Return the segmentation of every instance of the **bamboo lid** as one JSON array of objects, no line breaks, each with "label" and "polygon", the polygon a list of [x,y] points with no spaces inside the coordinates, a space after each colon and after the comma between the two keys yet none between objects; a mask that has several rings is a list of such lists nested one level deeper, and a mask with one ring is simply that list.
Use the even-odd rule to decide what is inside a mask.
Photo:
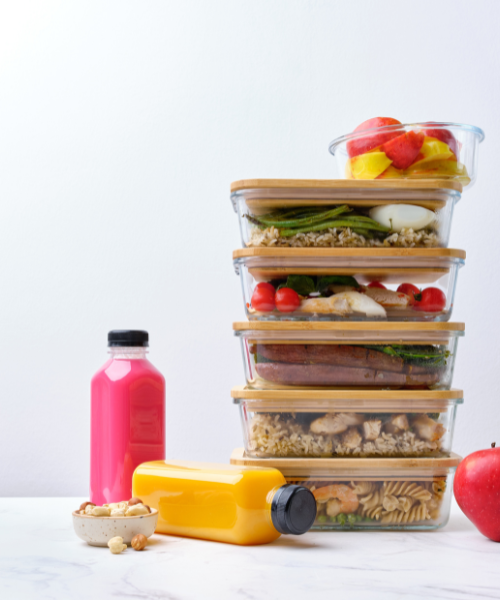
[{"label": "bamboo lid", "polygon": [[374,401],[389,400],[399,400],[403,401],[420,400],[429,401],[456,400],[463,399],[463,390],[456,389],[446,390],[354,390],[350,389],[342,390],[311,390],[307,389],[301,390],[294,388],[290,389],[256,390],[250,389],[245,386],[234,386],[231,391],[231,398],[236,399],[259,400],[265,401],[278,400],[294,401],[301,400],[370,400]]},{"label": "bamboo lid", "polygon": [[231,193],[248,189],[284,189],[288,188],[295,189],[327,189],[340,190],[344,189],[349,190],[355,189],[370,190],[392,189],[409,190],[454,190],[462,193],[463,187],[460,182],[453,180],[428,179],[424,180],[398,179],[388,180],[347,180],[343,179],[331,180],[299,179],[245,179],[232,182],[230,188]]},{"label": "bamboo lid", "polygon": [[280,458],[274,459],[268,458],[260,459],[246,456],[243,448],[237,448],[231,453],[230,464],[244,466],[256,466],[288,470],[294,469],[299,470],[332,471],[332,475],[338,472],[347,472],[347,476],[355,477],[354,471],[358,472],[364,469],[377,477],[377,471],[407,471],[407,475],[411,475],[412,471],[417,470],[422,474],[426,471],[433,472],[437,469],[444,470],[457,467],[463,458],[452,452],[449,457],[425,458]]},{"label": "bamboo lid", "polygon": [[363,322],[353,322],[285,321],[245,321],[243,322],[233,322],[233,329],[235,331],[325,331],[367,331],[386,332],[390,331],[413,332],[441,332],[445,331],[462,332],[465,330],[465,323],[443,322],[375,322],[371,321]]},{"label": "bamboo lid", "polygon": [[451,259],[455,258],[465,260],[467,254],[464,250],[445,248],[279,248],[258,247],[254,248],[246,248],[233,251],[233,260],[244,258],[317,258],[321,257],[326,258],[349,258],[353,259],[366,257],[369,258],[398,258],[403,257],[429,259]]}]

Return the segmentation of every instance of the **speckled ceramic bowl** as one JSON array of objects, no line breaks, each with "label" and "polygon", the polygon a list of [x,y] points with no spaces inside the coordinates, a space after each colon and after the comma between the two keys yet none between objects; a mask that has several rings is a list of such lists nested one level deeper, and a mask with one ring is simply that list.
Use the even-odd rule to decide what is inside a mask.
[{"label": "speckled ceramic bowl", "polygon": [[118,518],[104,517],[98,517],[86,515],[81,515],[76,511],[72,512],[73,518],[73,523],[76,534],[90,545],[95,546],[106,547],[109,540],[116,536],[121,536],[125,544],[130,545],[131,541],[135,535],[142,534],[149,538],[154,532],[156,528],[158,517],[158,510],[152,509],[150,514],[133,517],[122,517]]}]

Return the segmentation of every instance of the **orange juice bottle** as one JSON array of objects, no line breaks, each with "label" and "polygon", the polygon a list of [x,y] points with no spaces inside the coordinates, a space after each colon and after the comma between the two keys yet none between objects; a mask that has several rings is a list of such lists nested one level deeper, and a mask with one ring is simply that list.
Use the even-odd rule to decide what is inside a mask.
[{"label": "orange juice bottle", "polygon": [[135,471],[133,477],[133,496],[141,499],[143,503],[159,511],[156,533],[200,538],[242,545],[264,544],[275,540],[282,534],[304,534],[312,525],[316,516],[316,504],[313,494],[305,487],[288,484],[282,474],[275,468],[236,466],[174,460],[142,463]]}]

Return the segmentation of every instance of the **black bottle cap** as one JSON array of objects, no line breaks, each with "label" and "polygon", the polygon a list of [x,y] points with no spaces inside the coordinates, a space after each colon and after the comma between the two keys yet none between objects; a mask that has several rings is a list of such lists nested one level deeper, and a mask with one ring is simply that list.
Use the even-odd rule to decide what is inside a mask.
[{"label": "black bottle cap", "polygon": [[149,336],[147,331],[137,330],[113,330],[108,333],[108,346],[112,347],[145,347],[149,346]]},{"label": "black bottle cap", "polygon": [[274,527],[282,534],[289,534],[300,535],[308,531],[313,524],[316,517],[316,502],[314,497],[310,490],[302,486],[291,484],[286,484],[279,488],[272,501],[271,510],[271,516]]}]

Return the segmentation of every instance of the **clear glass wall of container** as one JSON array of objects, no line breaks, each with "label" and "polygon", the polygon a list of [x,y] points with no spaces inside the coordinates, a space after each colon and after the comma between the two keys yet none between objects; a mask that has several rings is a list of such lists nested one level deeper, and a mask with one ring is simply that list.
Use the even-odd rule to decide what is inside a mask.
[{"label": "clear glass wall of container", "polygon": [[260,322],[234,322],[233,327],[236,336],[240,339],[247,386],[256,389],[282,389],[291,386],[303,388],[427,389],[449,389],[452,383],[458,338],[464,334],[464,323],[384,323]]},{"label": "clear glass wall of container", "polygon": [[[449,249],[342,249],[253,248],[237,250],[233,254],[235,272],[240,275],[245,312],[248,320],[273,321],[432,321],[439,322],[448,321],[452,314],[458,271],[464,265],[465,251]],[[293,304],[280,302],[284,293],[292,295]]]},{"label": "clear glass wall of container", "polygon": [[352,248],[401,247],[427,248],[448,246],[454,206],[461,197],[462,185],[457,181],[436,180],[411,182],[398,180],[370,181],[326,180],[282,180],[257,179],[233,182],[231,186],[231,201],[238,216],[243,247],[348,247]]},{"label": "clear glass wall of container", "polygon": [[281,471],[288,483],[298,483],[307,487],[313,492],[317,503],[317,516],[312,529],[320,531],[389,530],[407,530],[420,531],[441,529],[449,520],[454,474],[462,458],[453,453],[447,458],[386,458],[380,459],[358,458],[294,459],[290,458],[274,459],[259,459],[247,457],[241,447],[234,451],[231,457],[231,464],[253,466],[272,466]]},{"label": "clear glass wall of container", "polygon": [[365,457],[421,457],[450,455],[457,405],[463,403],[463,394],[461,390],[439,391],[402,390],[398,391],[296,390],[253,390],[236,386],[231,393],[234,403],[239,406],[246,455],[259,458],[301,457],[305,458],[346,457],[354,458]]}]

